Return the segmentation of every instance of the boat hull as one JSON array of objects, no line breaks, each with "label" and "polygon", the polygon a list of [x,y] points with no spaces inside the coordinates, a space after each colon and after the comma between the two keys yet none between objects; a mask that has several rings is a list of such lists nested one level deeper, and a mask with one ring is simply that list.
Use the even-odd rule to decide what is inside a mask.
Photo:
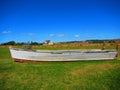
[{"label": "boat hull", "polygon": [[43,61],[73,61],[88,60],[111,60],[115,58],[116,58],[117,51],[113,50],[44,50],[32,51],[28,51],[17,49],[10,48],[10,52],[12,57],[15,61],[24,61],[22,62],[26,61],[24,62],[29,61],[36,61],[34,62]]}]

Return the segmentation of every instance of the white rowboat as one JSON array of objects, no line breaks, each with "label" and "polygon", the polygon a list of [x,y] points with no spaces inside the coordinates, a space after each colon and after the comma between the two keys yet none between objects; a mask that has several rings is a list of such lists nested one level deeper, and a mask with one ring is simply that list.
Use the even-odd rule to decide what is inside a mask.
[{"label": "white rowboat", "polygon": [[9,48],[10,50],[11,55],[14,60],[17,61],[21,61],[19,62],[24,61],[73,61],[88,60],[110,60],[115,59],[117,54],[117,50],[99,50],[95,49],[89,50],[37,50],[35,51],[31,50],[27,50],[19,49]]}]

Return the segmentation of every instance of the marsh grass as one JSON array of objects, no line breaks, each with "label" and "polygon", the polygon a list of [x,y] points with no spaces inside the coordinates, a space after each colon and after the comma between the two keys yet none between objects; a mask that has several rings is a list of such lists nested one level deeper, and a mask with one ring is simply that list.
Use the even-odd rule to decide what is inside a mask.
[{"label": "marsh grass", "polygon": [[0,90],[120,90],[120,61],[119,57],[118,60],[104,61],[88,61],[70,62],[50,62],[30,63],[21,63],[15,62],[11,59],[10,54],[8,48],[4,47],[5,48],[0,48]]}]

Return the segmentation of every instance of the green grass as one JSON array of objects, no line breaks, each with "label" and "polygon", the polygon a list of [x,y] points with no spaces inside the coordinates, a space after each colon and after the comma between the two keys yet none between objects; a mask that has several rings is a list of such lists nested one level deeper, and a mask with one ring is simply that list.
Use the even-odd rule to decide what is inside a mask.
[{"label": "green grass", "polygon": [[11,59],[8,48],[4,47],[3,47],[1,48],[0,49],[0,90],[120,90],[120,59],[111,61],[88,61],[70,62],[50,62],[30,63],[23,63],[15,62]]}]

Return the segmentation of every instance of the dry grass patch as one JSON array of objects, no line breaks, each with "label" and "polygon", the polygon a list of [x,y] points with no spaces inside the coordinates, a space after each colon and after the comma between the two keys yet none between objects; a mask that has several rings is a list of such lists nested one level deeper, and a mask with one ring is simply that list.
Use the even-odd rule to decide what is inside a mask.
[{"label": "dry grass patch", "polygon": [[0,75],[0,80],[4,78],[4,75]]},{"label": "dry grass patch", "polygon": [[78,67],[71,71],[71,74],[74,76],[84,76],[89,75],[93,76],[98,74],[102,74],[103,72],[114,68],[112,67],[115,67],[115,65],[107,64],[98,64],[96,65],[90,65],[82,67]]}]

